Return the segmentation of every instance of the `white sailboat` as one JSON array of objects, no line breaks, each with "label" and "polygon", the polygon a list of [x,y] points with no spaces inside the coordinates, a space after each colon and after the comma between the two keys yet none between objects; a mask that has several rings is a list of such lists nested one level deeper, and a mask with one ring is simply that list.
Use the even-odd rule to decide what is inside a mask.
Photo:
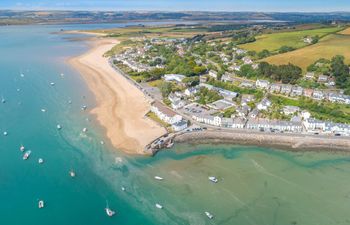
[{"label": "white sailboat", "polygon": [[38,205],[38,207],[39,209],[44,208],[44,201],[43,200],[39,200]]},{"label": "white sailboat", "polygon": [[206,211],[205,214],[209,219],[213,219],[214,217],[210,212]]},{"label": "white sailboat", "polygon": [[105,207],[106,214],[110,217],[114,216],[116,212],[114,211],[110,208],[109,209],[108,200],[106,203],[106,209]]},{"label": "white sailboat", "polygon": [[211,176],[207,178],[214,183],[217,183],[218,181],[218,180],[215,176]]},{"label": "white sailboat", "polygon": [[72,178],[76,176],[75,172],[74,172],[72,169],[69,173]]},{"label": "white sailboat", "polygon": [[163,206],[158,203],[155,204],[156,208],[161,209],[163,209]]},{"label": "white sailboat", "polygon": [[158,176],[153,177],[157,180],[163,180],[163,178],[159,176]]},{"label": "white sailboat", "polygon": [[31,153],[30,149],[29,151],[25,152],[25,154],[23,156],[23,160],[27,160],[29,157]]}]

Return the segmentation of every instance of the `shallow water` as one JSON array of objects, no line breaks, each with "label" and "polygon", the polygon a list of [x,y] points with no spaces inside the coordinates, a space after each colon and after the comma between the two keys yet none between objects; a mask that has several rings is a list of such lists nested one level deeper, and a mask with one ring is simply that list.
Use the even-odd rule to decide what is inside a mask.
[{"label": "shallow water", "polygon": [[[57,25],[55,26],[24,26],[0,27],[0,95],[7,100],[5,104],[0,104],[0,134],[7,130],[8,136],[0,136],[0,224],[48,224],[52,225],[137,224],[254,224],[264,225],[301,224],[313,225],[350,224],[350,194],[350,155],[344,154],[287,152],[257,147],[218,145],[176,145],[174,149],[161,152],[155,157],[128,156],[112,148],[103,135],[103,130],[87,112],[81,110],[81,106],[86,105],[90,108],[94,106],[94,99],[79,75],[65,63],[67,57],[80,54],[87,49],[86,43],[69,40],[74,35],[63,35],[52,33],[62,29],[92,29],[104,25]],[[19,148],[21,143],[33,152],[29,160],[23,161]],[[106,200],[117,213],[116,217],[108,218],[105,213]],[[46,204],[44,209],[37,209],[37,199],[44,199]],[[218,184],[211,183],[207,178],[213,175],[219,178]],[[210,211],[215,217],[212,221],[205,217],[204,211]],[[73,179],[67,174],[72,168],[78,176]],[[44,158],[45,163],[40,166],[37,162],[39,157]],[[156,181],[153,177],[157,175],[163,177],[164,181]],[[155,208],[156,202],[164,206],[162,210]],[[55,128],[58,123],[64,128],[59,131]],[[85,127],[89,128],[86,134],[81,131]],[[105,145],[100,144],[101,139],[105,141]],[[42,107],[46,109],[45,113],[41,111]],[[122,185],[127,191],[121,190]]]}]

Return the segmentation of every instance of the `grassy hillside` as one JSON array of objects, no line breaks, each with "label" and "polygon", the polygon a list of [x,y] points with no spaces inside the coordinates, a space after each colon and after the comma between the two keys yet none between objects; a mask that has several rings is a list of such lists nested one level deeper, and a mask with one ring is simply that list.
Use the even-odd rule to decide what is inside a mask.
[{"label": "grassy hillside", "polygon": [[350,63],[350,28],[347,29],[336,34],[332,34],[324,38],[318,43],[314,45],[305,47],[294,51],[274,56],[264,59],[264,61],[274,64],[281,64],[292,63],[299,66],[305,70],[310,64],[321,58],[325,58],[329,59],[336,55],[344,55],[347,63]]},{"label": "grassy hillside", "polygon": [[329,34],[337,32],[341,30],[341,28],[335,27],[328,27],[330,28],[325,28],[306,30],[287,32],[267,34],[261,35],[256,37],[256,41],[251,43],[240,45],[240,47],[249,50],[253,50],[259,52],[265,49],[270,51],[274,51],[278,50],[282,46],[287,46],[295,48],[300,48],[308,45],[301,39],[306,36],[314,36],[318,35],[319,37],[323,37]]}]

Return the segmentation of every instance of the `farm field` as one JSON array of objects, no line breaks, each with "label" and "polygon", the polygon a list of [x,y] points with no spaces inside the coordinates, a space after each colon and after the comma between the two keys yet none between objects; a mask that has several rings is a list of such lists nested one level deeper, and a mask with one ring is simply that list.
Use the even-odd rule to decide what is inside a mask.
[{"label": "farm field", "polygon": [[321,58],[331,59],[334,55],[343,55],[345,58],[347,63],[350,63],[350,28],[336,34],[332,34],[324,38],[318,43],[314,45],[309,46],[290,52],[269,57],[263,60],[272,64],[278,64],[276,65],[291,63],[296,65],[300,67],[304,70],[311,64],[317,60]]},{"label": "farm field", "polygon": [[329,34],[335,33],[341,30],[343,28],[333,27],[324,28],[307,30],[287,32],[267,34],[264,34],[256,37],[257,40],[254,42],[240,45],[241,48],[254,51],[259,52],[266,49],[272,52],[278,50],[282,46],[287,46],[295,48],[299,48],[307,46],[307,43],[303,42],[303,37],[308,36],[314,36],[318,35],[319,37],[323,37]]}]

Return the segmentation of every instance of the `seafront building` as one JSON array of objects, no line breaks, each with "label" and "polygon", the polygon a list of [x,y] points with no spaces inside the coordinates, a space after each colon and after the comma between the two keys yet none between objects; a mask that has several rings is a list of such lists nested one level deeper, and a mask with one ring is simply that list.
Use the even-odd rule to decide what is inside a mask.
[{"label": "seafront building", "polygon": [[152,105],[151,108],[151,112],[155,113],[162,121],[171,125],[174,131],[179,131],[187,128],[188,121],[184,119],[183,118],[183,117],[172,110],[165,106],[161,103],[159,101],[155,101]]}]

